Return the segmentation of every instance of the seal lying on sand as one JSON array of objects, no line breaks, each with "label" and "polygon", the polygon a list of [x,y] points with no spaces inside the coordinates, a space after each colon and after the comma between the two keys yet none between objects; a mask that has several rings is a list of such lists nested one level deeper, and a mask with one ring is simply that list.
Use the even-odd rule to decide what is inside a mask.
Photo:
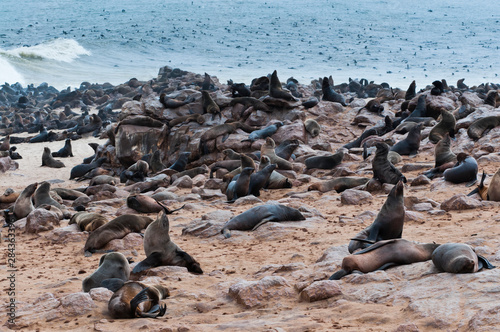
[{"label": "seal lying on sand", "polygon": [[255,230],[264,223],[272,221],[276,222],[285,221],[296,221],[305,220],[305,218],[299,210],[280,204],[266,204],[264,205],[256,206],[242,213],[228,221],[224,226],[221,231],[225,238],[229,238],[231,235],[230,230]]},{"label": "seal lying on sand", "polygon": [[485,258],[476,254],[474,250],[469,245],[460,243],[447,243],[438,247],[432,254],[432,260],[435,266],[441,271],[452,273],[473,273],[477,272],[483,268],[491,269],[496,268]]},{"label": "seal lying on sand", "polygon": [[478,166],[477,161],[473,157],[468,155],[464,153],[459,153],[457,156],[457,162],[453,168],[449,168],[444,171],[443,175],[445,180],[456,184],[460,183],[469,182],[474,182],[477,180]]}]

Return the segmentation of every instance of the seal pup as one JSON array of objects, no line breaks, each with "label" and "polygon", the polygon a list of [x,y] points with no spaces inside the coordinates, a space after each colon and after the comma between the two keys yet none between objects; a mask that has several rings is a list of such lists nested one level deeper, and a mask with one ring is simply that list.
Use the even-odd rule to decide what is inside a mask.
[{"label": "seal pup", "polygon": [[49,134],[47,131],[47,130],[44,125],[41,125],[41,127],[39,131],[39,134],[29,139],[29,143],[35,143],[44,142],[48,140]]},{"label": "seal pup", "polygon": [[477,255],[472,247],[466,244],[460,243],[447,243],[441,245],[437,248],[436,248],[432,254],[432,260],[435,266],[441,271],[452,273],[474,273],[479,271],[483,268],[491,269],[496,268],[487,259],[480,255]]},{"label": "seal pup", "polygon": [[172,169],[178,172],[183,172],[185,169],[188,162],[189,157],[191,154],[191,152],[181,152],[178,157],[178,159],[168,168],[171,169]]},{"label": "seal pup", "polygon": [[130,180],[134,182],[143,182],[149,171],[149,165],[146,161],[142,160],[138,160],[137,162],[133,164],[121,173],[120,174],[120,182],[123,183],[127,182],[127,180]]},{"label": "seal pup", "polygon": [[373,178],[379,180],[382,184],[385,183],[395,184],[402,179],[406,184],[406,179],[403,175],[388,159],[389,147],[385,142],[379,142],[375,144],[377,150],[374,159],[372,160]]},{"label": "seal pup", "polygon": [[292,164],[288,161],[276,155],[275,150],[276,145],[274,140],[270,137],[266,137],[266,141],[261,147],[261,156],[266,156],[270,158],[271,163],[276,164],[278,169],[285,170],[291,170],[293,169]]},{"label": "seal pup", "polygon": [[327,77],[324,77],[322,81],[322,91],[323,95],[322,100],[341,103],[340,104],[343,106],[347,106],[344,96],[336,92],[331,86],[329,81]]},{"label": "seal pup", "polygon": [[419,122],[419,124],[413,127],[409,132],[406,138],[400,141],[393,146],[390,150],[396,152],[401,155],[406,155],[413,156],[417,154],[420,146],[420,142],[421,138],[420,135],[423,124]]},{"label": "seal pup", "polygon": [[65,167],[64,163],[58,160],[55,160],[52,155],[50,150],[48,147],[44,147],[44,151],[42,155],[42,165],[40,166],[45,166],[53,168],[60,168]]},{"label": "seal pup", "polygon": [[262,129],[256,130],[251,133],[247,139],[241,140],[241,142],[246,142],[248,141],[253,143],[255,141],[259,139],[264,139],[275,134],[282,125],[283,127],[283,122],[280,121],[266,127]]},{"label": "seal pup", "polygon": [[467,195],[472,196],[473,194],[478,193],[482,200],[496,201],[500,201],[500,168],[494,175],[491,181],[489,186],[485,186],[484,183],[486,176],[484,170],[479,186]]},{"label": "seal pup", "polygon": [[345,177],[340,177],[325,181],[321,182],[317,182],[312,184],[308,187],[308,191],[317,190],[321,192],[326,192],[334,190],[339,194],[347,189],[349,189],[366,184],[370,179],[365,177],[351,177],[347,176]]},{"label": "seal pup", "polygon": [[[283,175],[275,170],[271,173],[271,174],[268,180],[268,181],[264,187],[266,189],[274,189],[291,188],[292,184],[287,177]],[[266,167],[271,164],[270,158],[266,156],[262,156],[260,160],[259,169],[260,170],[264,169]]]},{"label": "seal pup", "polygon": [[273,98],[283,99],[287,101],[294,101],[296,100],[291,93],[287,92],[283,89],[276,70],[274,70],[272,74],[270,79],[269,90],[269,96]]},{"label": "seal pup", "polygon": [[341,164],[344,156],[344,151],[340,150],[334,154],[326,156],[316,156],[310,157],[305,160],[305,164],[308,169],[315,169],[313,168],[322,169],[332,169]]},{"label": "seal pup", "polygon": [[328,280],[338,280],[356,270],[363,273],[367,273],[378,270],[383,270],[392,266],[403,265],[430,260],[434,250],[439,247],[439,244],[431,243],[422,244],[402,239],[391,239],[378,242],[360,251],[345,257],[342,262],[341,269],[332,275]]},{"label": "seal pup", "polygon": [[68,137],[65,141],[65,146],[56,152],[52,152],[52,156],[55,157],[73,157],[71,142],[71,139],[69,138]]},{"label": "seal pup", "polygon": [[160,304],[160,301],[170,296],[170,294],[167,288],[158,284],[149,286],[137,281],[127,281],[113,294],[108,303],[108,310],[111,316],[116,319],[131,318],[155,318],[164,316],[166,312],[166,304]]},{"label": "seal pup", "polygon": [[1,145],[0,146],[0,151],[9,151],[10,149],[10,135],[6,135]]},{"label": "seal pup", "polygon": [[170,239],[169,232],[169,221],[167,215],[180,209],[170,211],[163,203],[157,202],[164,209],[158,215],[156,220],[149,224],[144,234],[144,249],[147,257],[135,266],[132,273],[138,273],[151,268],[159,266],[181,266],[186,267],[188,271],[198,274],[202,274],[203,272],[198,262],[191,256],[180,248]]},{"label": "seal pup", "polygon": [[441,117],[442,117],[441,121],[432,128],[429,134],[429,141],[435,144],[439,142],[447,132],[451,138],[454,138],[455,130],[456,120],[453,114],[449,112],[445,109],[441,109]]},{"label": "seal pup", "polygon": [[286,160],[288,160],[292,157],[295,150],[300,144],[299,140],[295,139],[291,140],[287,140],[283,141],[280,145],[275,148],[275,154],[280,157]]},{"label": "seal pup", "polygon": [[126,257],[122,254],[118,252],[113,252],[111,253],[107,253],[101,256],[99,263],[98,269],[84,279],[82,283],[82,288],[84,292],[89,292],[92,288],[103,287],[102,282],[107,279],[112,279],[116,278],[124,281],[124,282],[128,280],[130,276],[130,268],[129,263]]},{"label": "seal pup", "polygon": [[477,162],[474,157],[468,155],[464,153],[459,153],[457,156],[457,162],[454,167],[446,169],[443,174],[444,180],[457,184],[467,182],[471,182],[473,183],[477,180],[478,166]]},{"label": "seal pup", "polygon": [[214,120],[216,115],[221,119],[222,115],[219,107],[217,103],[213,100],[208,91],[204,90],[202,90],[202,106],[205,113],[213,114],[212,115],[212,121]]},{"label": "seal pup", "polygon": [[276,222],[287,221],[298,221],[305,220],[305,218],[299,210],[280,204],[266,204],[264,205],[256,206],[242,213],[226,222],[221,231],[225,238],[231,237],[231,233],[230,230],[239,230],[243,231],[256,229],[265,223],[272,221]]},{"label": "seal pup", "polygon": [[372,244],[382,240],[401,238],[403,229],[405,215],[404,198],[404,186],[402,181],[400,180],[392,189],[385,202],[372,224],[361,231],[350,241],[348,248],[349,252],[352,253],[358,249],[367,247],[367,244]]},{"label": "seal pup", "polygon": [[168,96],[164,93],[161,93],[159,99],[162,105],[166,108],[177,108],[185,105],[190,103],[194,101],[194,96],[190,95],[183,100],[176,99]]},{"label": "seal pup", "polygon": [[473,140],[477,140],[485,135],[490,130],[500,125],[500,116],[486,116],[475,121],[469,125],[467,132],[468,136]]},{"label": "seal pup", "polygon": [[200,114],[194,113],[196,114],[192,114],[184,116],[178,117],[169,121],[168,124],[169,127],[173,127],[179,124],[181,124],[187,122],[192,122],[190,121],[196,122],[201,125],[205,122],[205,118]]},{"label": "seal pup", "polygon": [[102,215],[98,213],[92,213],[84,211],[75,213],[70,219],[69,225],[73,224],[77,224],[81,231],[93,232],[94,231],[108,222],[108,220]]},{"label": "seal pup", "polygon": [[251,167],[244,167],[240,174],[236,175],[229,184],[226,191],[226,195],[228,203],[232,203],[237,199],[244,196],[248,195],[250,180],[251,176],[255,169]]},{"label": "seal pup", "polygon": [[20,219],[26,217],[30,212],[34,210],[34,206],[32,201],[32,197],[36,190],[38,186],[38,182],[36,182],[29,185],[24,189],[16,200],[14,204],[13,212],[16,219]]},{"label": "seal pup", "polygon": [[77,128],[76,132],[79,136],[80,135],[87,133],[94,132],[96,133],[101,129],[102,125],[102,120],[97,114],[93,114],[90,116],[90,120],[89,124]]},{"label": "seal pup", "polygon": [[317,121],[313,119],[307,119],[304,123],[305,128],[308,133],[313,137],[315,137],[319,135],[321,128]]},{"label": "seal pup", "polygon": [[90,256],[99,249],[103,247],[112,240],[116,239],[120,239],[132,232],[136,232],[138,233],[149,225],[154,220],[150,217],[130,214],[125,214],[114,219],[90,233],[84,246],[85,256]]}]

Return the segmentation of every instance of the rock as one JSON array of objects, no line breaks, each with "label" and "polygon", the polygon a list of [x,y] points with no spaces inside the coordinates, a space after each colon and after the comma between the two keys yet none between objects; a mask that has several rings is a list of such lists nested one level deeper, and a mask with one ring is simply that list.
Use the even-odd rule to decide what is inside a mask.
[{"label": "rock", "polygon": [[221,198],[225,199],[227,197],[219,190],[221,189],[202,189],[197,193],[200,195],[201,199],[206,200],[217,198]]},{"label": "rock", "polygon": [[61,305],[65,310],[65,316],[80,316],[88,312],[92,311],[92,309],[96,307],[89,293],[79,292],[77,293],[70,294],[60,299]]},{"label": "rock", "polygon": [[187,175],[185,175],[175,180],[172,184],[172,186],[175,186],[179,188],[192,188],[193,186],[193,179]]},{"label": "rock", "polygon": [[421,213],[407,210],[406,212],[405,210],[405,222],[418,222],[422,223],[426,220],[425,216]]},{"label": "rock", "polygon": [[339,264],[343,259],[345,256],[349,255],[348,249],[347,248],[347,244],[344,245],[336,247],[331,247],[325,250],[325,251],[322,255],[316,262],[316,263],[325,262],[334,262],[335,264]]},{"label": "rock", "polygon": [[216,210],[207,213],[201,216],[202,221],[203,220],[211,220],[219,222],[225,222],[229,220],[234,217],[234,213],[230,211],[224,210]]},{"label": "rock", "polygon": [[108,303],[111,297],[114,293],[110,290],[106,288],[102,287],[98,287],[96,288],[92,288],[88,293],[92,299],[93,300],[97,302],[103,302]]},{"label": "rock", "polygon": [[393,332],[418,332],[420,331],[417,326],[416,324],[401,324],[403,325],[399,325]]},{"label": "rock", "polygon": [[213,179],[209,179],[205,182],[204,187],[206,189],[221,189],[223,186],[223,180],[218,178],[211,178]]},{"label": "rock", "polygon": [[426,185],[431,183],[431,181],[429,178],[424,175],[419,175],[411,182],[411,186],[415,186]]},{"label": "rock", "polygon": [[267,276],[258,281],[242,281],[234,285],[229,288],[229,295],[246,308],[252,308],[264,306],[273,300],[278,300],[283,297],[291,298],[291,297],[295,296],[295,292],[291,286],[290,286],[285,278],[278,276]]},{"label": "rock", "polygon": [[285,125],[279,128],[277,132],[270,137],[275,141],[276,145],[278,145],[286,140],[298,140],[306,143],[306,132],[305,127],[302,121],[298,120],[288,125]]},{"label": "rock", "polygon": [[428,203],[418,203],[413,205],[413,210],[418,211],[428,211],[433,209],[433,208],[432,204]]},{"label": "rock", "polygon": [[86,232],[81,232],[77,224],[73,224],[65,227],[55,229],[46,234],[45,238],[55,243],[61,244],[69,242],[81,242],[86,241],[87,237],[88,236]]},{"label": "rock", "polygon": [[422,170],[426,170],[430,169],[434,167],[434,164],[430,163],[406,163],[408,164],[403,165],[401,169],[401,172],[406,173],[406,172],[410,172]]},{"label": "rock", "polygon": [[42,208],[37,208],[30,213],[27,217],[25,232],[28,233],[37,233],[54,229],[54,226],[59,226],[60,224],[59,218],[56,213],[47,210]]},{"label": "rock", "polygon": [[369,192],[360,190],[352,189],[348,189],[344,191],[343,191],[341,195],[341,203],[347,205],[361,205],[365,203],[369,203],[373,198],[371,194]]},{"label": "rock", "polygon": [[233,204],[234,206],[238,206],[252,204],[262,203],[262,200],[252,195],[248,195],[237,199]]},{"label": "rock", "polygon": [[446,211],[457,210],[462,210],[480,208],[482,205],[482,203],[476,199],[467,196],[463,194],[458,194],[445,201],[441,205],[441,209]]},{"label": "rock", "polygon": [[111,250],[115,251],[132,250],[136,248],[141,248],[143,244],[143,238],[140,234],[136,233],[130,233],[121,239],[114,239],[107,243],[103,250]]},{"label": "rock", "polygon": [[202,187],[206,181],[206,176],[202,174],[198,174],[193,178],[192,179],[193,186],[198,187]]},{"label": "rock", "polygon": [[19,164],[11,159],[10,156],[6,156],[8,157],[1,157],[0,160],[0,173],[4,173],[8,171],[12,171],[17,169],[19,168]]},{"label": "rock", "polygon": [[206,238],[214,236],[219,235],[223,226],[224,222],[220,222],[211,220],[207,221],[201,221],[197,220],[199,221],[194,221],[187,226],[182,229],[182,235],[190,235],[199,237]]},{"label": "rock", "polygon": [[487,310],[481,310],[474,314],[467,324],[467,331],[485,331],[483,332],[497,330],[500,325],[500,306],[496,306],[492,308]]},{"label": "rock", "polygon": [[307,302],[313,302],[322,300],[336,296],[342,294],[341,290],[336,280],[323,280],[314,282],[300,293],[300,300]]},{"label": "rock", "polygon": [[134,125],[120,125],[116,134],[115,137],[116,157],[124,167],[128,167],[140,159],[140,157],[148,153],[153,150],[153,147],[158,147],[158,137],[162,137],[165,136],[164,130],[168,127],[167,126],[159,127],[150,127]]}]

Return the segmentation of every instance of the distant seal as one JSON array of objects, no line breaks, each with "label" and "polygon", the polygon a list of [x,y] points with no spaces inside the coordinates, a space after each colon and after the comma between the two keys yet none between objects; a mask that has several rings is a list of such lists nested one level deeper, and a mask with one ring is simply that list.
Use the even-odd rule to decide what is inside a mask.
[{"label": "distant seal", "polygon": [[341,164],[344,156],[344,151],[340,150],[334,154],[326,156],[316,156],[310,157],[305,160],[305,164],[308,169],[332,169]]},{"label": "distant seal", "polygon": [[93,232],[94,231],[108,222],[108,220],[102,215],[98,213],[92,213],[83,211],[75,213],[70,219],[69,225],[73,224],[77,224],[81,231]]},{"label": "distant seal", "polygon": [[436,144],[434,154],[435,159],[435,163],[434,167],[430,170],[422,173],[430,179],[432,179],[437,176],[441,176],[446,169],[451,168],[456,164],[457,160],[457,156],[452,152],[450,148],[451,144],[451,140],[447,132],[442,139]]},{"label": "distant seal", "polygon": [[212,120],[214,120],[216,115],[220,118],[221,118],[221,113],[220,109],[218,105],[211,97],[208,91],[204,90],[202,90],[202,106],[205,113],[213,114],[212,115]]},{"label": "distant seal", "polygon": [[250,182],[250,178],[255,169],[250,167],[245,167],[240,174],[237,175],[229,184],[226,191],[226,195],[228,202],[233,202],[237,199],[248,195],[249,188]]},{"label": "distant seal", "polygon": [[156,173],[161,171],[166,168],[161,159],[161,154],[160,150],[156,150],[155,153],[154,151],[149,162],[150,168],[153,173]]},{"label": "distant seal", "polygon": [[51,205],[56,207],[62,210],[66,210],[67,208],[52,198],[50,194],[50,183],[46,181],[42,181],[39,185],[34,194],[33,199],[35,208],[36,208],[44,204]]},{"label": "distant seal", "polygon": [[295,139],[291,140],[287,140],[283,141],[280,145],[275,148],[275,154],[280,157],[286,160],[289,160],[292,156],[295,150],[300,144],[299,140]]},{"label": "distant seal", "polygon": [[86,133],[94,132],[100,130],[102,126],[102,119],[96,114],[92,114],[90,117],[90,123],[84,126],[78,127],[76,131],[77,135],[82,135]]},{"label": "distant seal", "polygon": [[144,234],[144,248],[147,258],[137,264],[131,273],[138,273],[151,268],[159,266],[179,266],[186,267],[188,271],[198,274],[203,273],[199,263],[191,256],[178,247],[170,238],[169,233],[169,221],[167,215],[177,210],[170,211],[167,207],[160,203],[157,203],[164,209],[158,215],[156,220],[148,226]]},{"label": "distant seal", "polygon": [[242,142],[248,141],[253,142],[259,139],[264,139],[275,134],[280,127],[283,126],[283,122],[277,122],[273,124],[261,129],[253,131],[249,136],[248,138],[241,141]]},{"label": "distant seal", "polygon": [[254,230],[265,223],[273,221],[275,222],[286,221],[296,221],[305,220],[305,218],[299,210],[280,204],[266,204],[264,205],[256,206],[242,213],[228,221],[223,227],[221,231],[225,238],[229,238],[231,235],[230,230],[238,230],[243,231],[250,230]]},{"label": "distant seal", "polygon": [[288,161],[276,155],[275,150],[276,145],[274,141],[271,137],[267,137],[265,142],[261,147],[261,156],[268,156],[271,162],[271,163],[276,164],[278,169],[285,170],[291,170],[293,169],[292,164]]},{"label": "distant seal", "polygon": [[240,128],[249,133],[255,129],[239,122],[226,122],[226,123],[214,126],[203,133],[200,138],[199,146],[199,150],[200,154],[207,154],[211,151],[208,151],[208,147],[206,146],[206,142],[216,138],[223,135],[222,142],[224,142],[230,134],[234,133],[238,128]]},{"label": "distant seal", "polygon": [[102,255],[99,261],[99,266],[97,270],[89,276],[84,279],[82,283],[82,288],[84,292],[89,292],[93,288],[102,287],[101,283],[107,279],[111,279],[115,278],[123,280],[124,282],[128,280],[130,276],[130,268],[129,263],[125,256],[118,252],[113,252]]},{"label": "distant seal", "polygon": [[65,144],[63,148],[56,152],[52,152],[52,156],[55,157],[73,157],[71,142],[71,140],[72,139],[68,138],[65,140]]},{"label": "distant seal", "polygon": [[441,121],[432,128],[429,134],[429,141],[435,144],[439,142],[443,137],[447,132],[451,138],[454,138],[455,128],[456,122],[455,118],[452,113],[449,112],[445,109],[441,109],[441,117],[442,117]]},{"label": "distant seal", "polygon": [[84,247],[84,251],[86,256],[90,255],[103,247],[112,240],[116,239],[120,239],[132,232],[136,232],[138,233],[149,225],[154,220],[149,217],[129,214],[124,214],[110,221],[93,232],[88,237]]},{"label": "distant seal", "polygon": [[166,304],[160,304],[160,300],[167,298],[170,294],[167,288],[158,284],[149,286],[137,281],[127,281],[113,294],[108,303],[108,310],[111,316],[116,319],[133,318],[155,318],[164,316],[166,312]]},{"label": "distant seal", "polygon": [[5,194],[0,195],[0,203],[4,203],[7,204],[11,203],[15,203],[18,198],[20,195],[20,193],[19,192],[15,192],[12,188],[7,188],[4,193]]},{"label": "distant seal", "polygon": [[472,139],[477,140],[482,137],[490,130],[500,125],[500,116],[488,116],[479,119],[471,123],[467,131],[468,136]]},{"label": "distant seal", "polygon": [[117,181],[115,177],[106,174],[102,174],[94,177],[92,177],[91,182],[90,180],[89,186],[92,186],[106,184],[113,185],[113,186],[117,184]]},{"label": "distant seal", "polygon": [[344,96],[336,92],[331,86],[329,81],[327,77],[324,77],[322,81],[322,89],[323,95],[322,99],[327,101],[340,103],[343,106],[347,106]]},{"label": "distant seal", "polygon": [[399,265],[403,265],[430,260],[433,252],[440,245],[433,243],[421,244],[401,239],[391,239],[378,242],[360,251],[345,257],[342,262],[341,269],[333,274],[329,279],[332,280],[338,280],[356,270],[363,273],[367,273],[378,270],[383,270],[389,267]]},{"label": "distant seal", "polygon": [[401,155],[407,155],[412,156],[417,154],[420,146],[421,136],[420,137],[421,130],[423,125],[420,123],[413,127],[409,132],[406,138],[400,141],[393,146],[390,150],[396,152]]},{"label": "distant seal", "polygon": [[233,98],[230,103],[230,106],[235,106],[233,105],[239,104],[243,105],[243,106],[245,110],[249,108],[249,107],[253,107],[254,110],[260,110],[265,112],[269,112],[270,110],[269,106],[262,101],[256,98],[252,97],[236,97],[238,98]]},{"label": "distant seal", "polygon": [[265,187],[268,182],[270,177],[276,168],[276,164],[270,164],[265,167],[261,170],[255,173],[251,174],[248,189],[248,195],[253,195],[257,197],[261,196],[260,195],[260,190]]},{"label": "distant seal", "polygon": [[56,160],[52,157],[50,149],[48,147],[44,147],[44,151],[42,155],[42,165],[40,166],[45,166],[53,168],[60,168],[65,167],[64,163],[58,160]]},{"label": "distant seal", "polygon": [[406,101],[413,99],[416,95],[416,83],[414,79],[409,86],[405,93],[405,100],[408,100]]},{"label": "distant seal", "polygon": [[319,102],[318,98],[311,96],[310,98],[302,102],[302,106],[303,106],[307,109],[311,108],[317,105]]},{"label": "distant seal", "polygon": [[500,201],[500,168],[494,175],[489,185],[485,187],[484,182],[486,175],[483,170],[483,174],[480,183],[477,188],[468,194],[468,196],[472,196],[473,194],[478,193],[482,200],[496,201]]},{"label": "distant seal", "polygon": [[[271,173],[267,183],[264,188],[269,189],[274,189],[291,188],[292,184],[287,177],[283,175],[275,170]],[[267,166],[271,164],[270,158],[266,156],[262,156],[261,161],[259,165],[259,170],[263,169]]]},{"label": "distant seal", "polygon": [[498,97],[498,91],[496,90],[489,90],[484,101],[485,104],[488,105],[495,107],[496,107],[496,101]]},{"label": "distant seal", "polygon": [[307,119],[304,123],[305,128],[308,133],[313,137],[315,137],[319,135],[321,128],[319,124],[313,119]]},{"label": "distant seal", "polygon": [[282,87],[281,83],[278,77],[277,72],[278,71],[274,70],[271,76],[269,87],[269,95],[274,98],[283,99],[289,101],[294,101],[296,100],[291,93],[284,91]]},{"label": "distant seal", "polygon": [[191,154],[191,152],[181,152],[178,157],[178,158],[169,168],[177,171],[178,172],[183,172],[185,169],[188,162],[189,157]]},{"label": "distant seal", "polygon": [[49,135],[49,134],[46,129],[42,124],[38,135],[35,136],[30,139],[29,138],[29,143],[35,143],[44,142],[48,141]]},{"label": "distant seal", "polygon": [[325,181],[313,183],[308,187],[308,191],[315,190],[322,192],[326,192],[334,190],[338,193],[345,191],[346,189],[350,189],[358,186],[366,184],[370,179],[365,177],[351,177],[347,176],[345,177],[340,177]]},{"label": "distant seal", "polygon": [[457,162],[453,168],[449,168],[444,171],[443,175],[445,180],[456,184],[460,183],[469,182],[474,182],[477,180],[478,166],[477,162],[474,157],[468,155],[464,153],[459,153],[457,156]]},{"label": "distant seal", "polygon": [[229,172],[234,170],[241,166],[241,162],[238,158],[238,160],[224,160],[218,161],[214,163],[210,166],[210,173],[209,178],[213,178],[213,173],[220,169],[227,169]]},{"label": "distant seal", "polygon": [[139,160],[130,166],[120,174],[120,182],[124,183],[128,180],[130,180],[136,182],[140,182],[144,181],[145,177],[147,177],[147,175],[149,171],[149,165],[146,161],[142,160]]},{"label": "distant seal", "polygon": [[9,151],[10,149],[10,135],[6,135],[1,145],[0,146],[0,151]]},{"label": "distant seal", "polygon": [[372,99],[363,107],[370,112],[375,113],[379,115],[384,111],[384,107],[377,98],[373,99]]},{"label": "distant seal", "polygon": [[141,213],[159,213],[162,209],[158,204],[156,200],[152,197],[140,194],[135,195],[131,195],[127,197],[127,206]]},{"label": "distant seal", "polygon": [[[409,107],[410,111],[412,111],[408,118],[419,117],[417,118],[422,118],[427,116],[426,105],[426,95],[422,94],[418,96],[418,97],[416,105],[414,104],[410,104]],[[415,108],[411,109],[411,107],[412,106]]]},{"label": "distant seal", "polygon": [[20,195],[15,202],[13,210],[16,219],[20,219],[26,217],[30,212],[34,210],[34,206],[32,202],[32,197],[36,190],[38,186],[38,182],[36,182],[29,185],[22,191]]},{"label": "distant seal", "polygon": [[438,248],[436,248],[432,254],[432,260],[435,266],[441,271],[452,273],[474,273],[479,271],[483,268],[491,269],[495,267],[485,258],[476,254],[474,250],[469,245],[460,243],[448,243],[440,245]]},{"label": "distant seal", "polygon": [[205,118],[200,114],[191,114],[184,116],[178,117],[169,121],[168,124],[169,127],[173,127],[179,124],[187,122],[192,122],[190,121],[196,122],[201,125],[205,122]]},{"label": "distant seal", "polygon": [[171,97],[168,97],[165,93],[161,93],[159,99],[162,105],[166,108],[177,108],[185,105],[194,101],[194,97],[195,96],[191,95],[187,97],[183,100],[176,99]]},{"label": "distant seal", "polygon": [[361,231],[350,241],[348,248],[349,252],[351,253],[360,248],[362,249],[367,247],[367,243],[375,243],[382,240],[401,238],[403,229],[405,214],[403,191],[404,186],[402,181],[399,181],[392,189],[385,202],[372,224]]},{"label": "distant seal", "polygon": [[406,183],[406,179],[400,171],[388,160],[389,147],[386,143],[380,142],[375,145],[377,149],[376,154],[373,160],[372,159],[373,178],[379,180],[382,184],[384,183],[397,184],[401,178]]},{"label": "distant seal", "polygon": [[70,176],[70,180],[73,179],[84,176],[85,174],[93,169],[101,166],[107,159],[106,157],[102,157],[94,161],[89,164],[80,164],[75,166],[71,169]]}]

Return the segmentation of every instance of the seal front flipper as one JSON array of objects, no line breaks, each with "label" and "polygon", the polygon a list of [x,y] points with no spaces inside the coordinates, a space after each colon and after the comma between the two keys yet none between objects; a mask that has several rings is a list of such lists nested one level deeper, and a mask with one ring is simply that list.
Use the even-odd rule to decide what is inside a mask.
[{"label": "seal front flipper", "polygon": [[195,261],[189,254],[185,252],[180,249],[176,249],[176,255],[179,257],[186,263],[186,267],[188,270],[190,272],[198,274],[203,274],[203,272],[198,262]]},{"label": "seal front flipper", "polygon": [[493,265],[484,257],[476,254],[478,258],[478,271],[482,269],[483,268],[489,269],[493,269],[497,267]]},{"label": "seal front flipper", "polygon": [[114,292],[115,292],[121,288],[122,288],[125,282],[122,279],[118,278],[108,278],[110,279],[106,279],[101,282],[101,287],[104,287]]},{"label": "seal front flipper", "polygon": [[231,237],[231,233],[229,229],[225,228],[224,227],[221,231],[221,232],[225,238],[229,238]]},{"label": "seal front flipper", "polygon": [[130,305],[131,313],[133,317],[142,317],[141,314],[143,314],[139,308],[138,309],[138,305],[141,303],[149,300],[148,295],[149,287],[143,289],[130,301]]},{"label": "seal front flipper", "polygon": [[273,220],[273,218],[265,218],[263,219],[255,225],[252,229],[252,231],[256,230],[257,228],[266,223]]},{"label": "seal front flipper", "polygon": [[388,244],[396,242],[399,239],[392,239],[390,240],[386,240],[377,242],[374,244],[357,252],[353,253],[353,255],[357,255],[369,252],[376,249]]},{"label": "seal front flipper", "polygon": [[329,280],[339,280],[346,275],[349,274],[348,272],[343,269],[341,269],[330,276]]},{"label": "seal front flipper", "polygon": [[228,139],[229,135],[230,134],[224,134],[222,138],[222,141],[223,143]]},{"label": "seal front flipper", "polygon": [[134,268],[132,272],[133,274],[138,273],[151,268],[161,266],[162,262],[162,254],[159,252],[153,252],[145,259],[137,264]]},{"label": "seal front flipper", "polygon": [[389,268],[394,266],[398,266],[398,264],[392,262],[388,262],[390,263],[387,263],[383,265],[379,268],[378,267],[377,271],[380,270],[385,270]]},{"label": "seal front flipper", "polygon": [[143,312],[139,310],[136,314],[143,318],[155,318],[164,316],[166,312],[166,308],[167,308],[165,304],[162,304],[161,306],[158,304],[157,304],[153,306],[152,307],[148,312]]}]

